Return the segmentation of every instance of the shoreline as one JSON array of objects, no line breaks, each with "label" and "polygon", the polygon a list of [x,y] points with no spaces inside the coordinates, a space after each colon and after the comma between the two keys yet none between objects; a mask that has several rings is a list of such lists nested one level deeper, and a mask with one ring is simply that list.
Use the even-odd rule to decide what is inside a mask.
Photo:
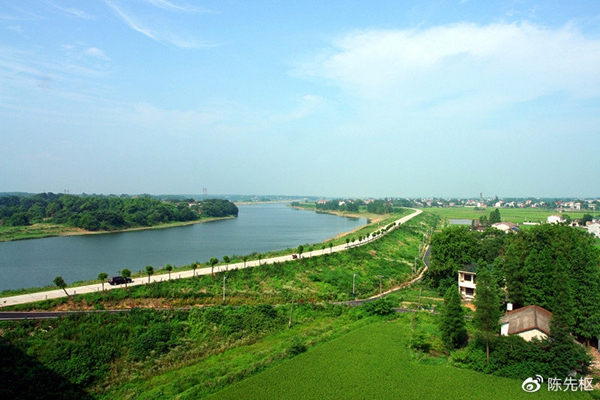
[{"label": "shoreline", "polygon": [[313,211],[317,213],[321,213],[334,215],[342,217],[355,218],[364,218],[367,220],[367,224],[378,223],[384,220],[386,214],[379,215],[377,214],[369,214],[369,217],[359,213],[351,213],[344,211],[321,210],[311,209],[300,206],[289,206],[292,208],[300,210],[309,211]]},{"label": "shoreline", "polygon": [[[24,288],[15,290],[8,290],[0,292],[0,299],[5,300],[0,306],[1,308],[23,303],[30,303],[65,296],[61,290],[49,285],[45,287]],[[272,253],[265,253],[263,258],[251,258],[246,261],[227,264],[228,268],[248,268],[292,260],[292,254],[296,253],[296,249],[291,248]],[[166,273],[162,270],[158,269],[150,279],[153,282],[174,279],[184,279],[198,275],[213,274],[213,267],[208,267],[192,269],[190,265],[174,267],[171,273]],[[86,281],[77,281],[65,288],[73,289],[74,295],[100,291],[101,282],[93,279]],[[147,278],[141,270],[132,274],[133,281],[129,286],[141,285],[146,283]],[[346,243],[341,243],[332,248],[334,252],[342,251],[371,242],[376,238],[358,243],[360,244],[350,246]],[[335,238],[326,239],[319,243],[326,243],[367,227],[373,227],[370,223],[348,232],[342,232]],[[316,257],[324,254],[324,249],[315,248],[304,253],[303,257]],[[402,217],[397,221],[401,224],[420,214],[421,210],[414,209],[414,213]],[[10,298],[27,298],[27,301],[20,301],[16,303],[6,304]],[[117,289],[122,286],[113,287],[109,285],[104,290]],[[220,263],[216,266],[222,268],[224,264]],[[222,272],[221,268],[216,272]]]},{"label": "shoreline", "polygon": [[[0,243],[26,240],[30,240],[54,237],[62,237],[75,236],[108,234],[157,229],[165,229],[192,225],[200,223],[236,218],[235,216],[230,216],[226,217],[216,217],[190,221],[166,223],[162,224],[144,227],[135,227],[123,229],[106,231],[89,231],[79,228],[53,225],[48,228],[56,227],[56,231],[45,234],[37,235],[33,234],[29,235],[24,234],[23,237],[11,238],[0,237]],[[44,229],[43,223],[29,226],[34,228],[38,227]],[[65,229],[62,232],[61,229]]]}]

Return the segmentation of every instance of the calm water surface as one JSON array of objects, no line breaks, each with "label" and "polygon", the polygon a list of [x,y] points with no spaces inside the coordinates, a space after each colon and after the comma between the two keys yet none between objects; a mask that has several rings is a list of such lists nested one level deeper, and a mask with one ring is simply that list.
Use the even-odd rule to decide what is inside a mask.
[{"label": "calm water surface", "polygon": [[240,205],[238,218],[173,228],[108,234],[49,238],[0,243],[0,290],[51,285],[54,278],[60,275],[69,283],[80,280],[96,279],[98,273],[105,272],[110,276],[125,268],[135,271],[144,270],[146,265],[162,267],[168,263],[176,266],[189,264],[195,261],[205,262],[214,257],[221,259],[225,255],[241,255],[296,247],[301,244],[316,243],[366,224],[366,218],[344,218],[332,215],[293,209],[284,204]]}]

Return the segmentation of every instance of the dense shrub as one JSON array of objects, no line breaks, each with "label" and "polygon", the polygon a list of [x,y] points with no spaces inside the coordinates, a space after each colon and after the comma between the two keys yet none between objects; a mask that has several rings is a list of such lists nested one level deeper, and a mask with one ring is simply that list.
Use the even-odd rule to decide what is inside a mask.
[{"label": "dense shrub", "polygon": [[380,298],[376,300],[364,303],[362,307],[367,315],[378,315],[383,316],[392,314],[396,305],[392,299],[384,298]]}]

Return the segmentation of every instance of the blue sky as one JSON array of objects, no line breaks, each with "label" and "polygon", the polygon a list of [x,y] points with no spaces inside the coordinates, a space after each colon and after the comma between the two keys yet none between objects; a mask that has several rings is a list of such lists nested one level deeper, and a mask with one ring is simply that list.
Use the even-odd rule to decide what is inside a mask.
[{"label": "blue sky", "polygon": [[201,193],[272,194],[362,197],[403,196],[478,197],[481,191],[486,196],[600,197],[600,3],[596,1],[407,1],[97,0],[93,1],[33,0],[0,2],[0,191],[155,194]]}]

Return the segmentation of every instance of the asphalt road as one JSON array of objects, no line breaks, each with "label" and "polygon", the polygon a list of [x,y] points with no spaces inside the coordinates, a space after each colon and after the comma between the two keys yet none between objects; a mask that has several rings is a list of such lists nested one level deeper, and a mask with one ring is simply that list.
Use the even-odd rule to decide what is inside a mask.
[{"label": "asphalt road", "polygon": [[[29,303],[51,299],[65,297],[67,296],[62,289],[48,291],[1,298],[0,299],[0,308],[15,305]],[[127,284],[128,287],[131,286],[143,285],[149,282],[159,282],[171,279],[181,279],[193,277],[195,272],[196,275],[206,275],[211,274],[211,268],[204,268],[200,269],[178,272],[173,272],[170,274],[152,275],[149,281],[147,277],[133,279],[133,282]],[[249,268],[265,264],[271,264],[277,262],[291,261],[294,257],[290,254],[282,256],[259,260],[230,264],[227,266],[219,266],[214,268],[215,272],[225,271],[226,268],[233,269]],[[117,289],[125,286],[119,285],[112,286],[107,283],[103,284],[95,284],[70,288],[66,289],[69,295],[73,295]],[[348,248],[360,246],[382,237],[384,235],[378,235],[373,239],[361,241],[349,246],[345,244],[340,245],[329,248],[310,251],[302,254],[303,258],[319,256],[327,252],[338,252],[347,250]],[[423,210],[413,209],[416,212],[395,221],[398,226],[420,214]]]}]

